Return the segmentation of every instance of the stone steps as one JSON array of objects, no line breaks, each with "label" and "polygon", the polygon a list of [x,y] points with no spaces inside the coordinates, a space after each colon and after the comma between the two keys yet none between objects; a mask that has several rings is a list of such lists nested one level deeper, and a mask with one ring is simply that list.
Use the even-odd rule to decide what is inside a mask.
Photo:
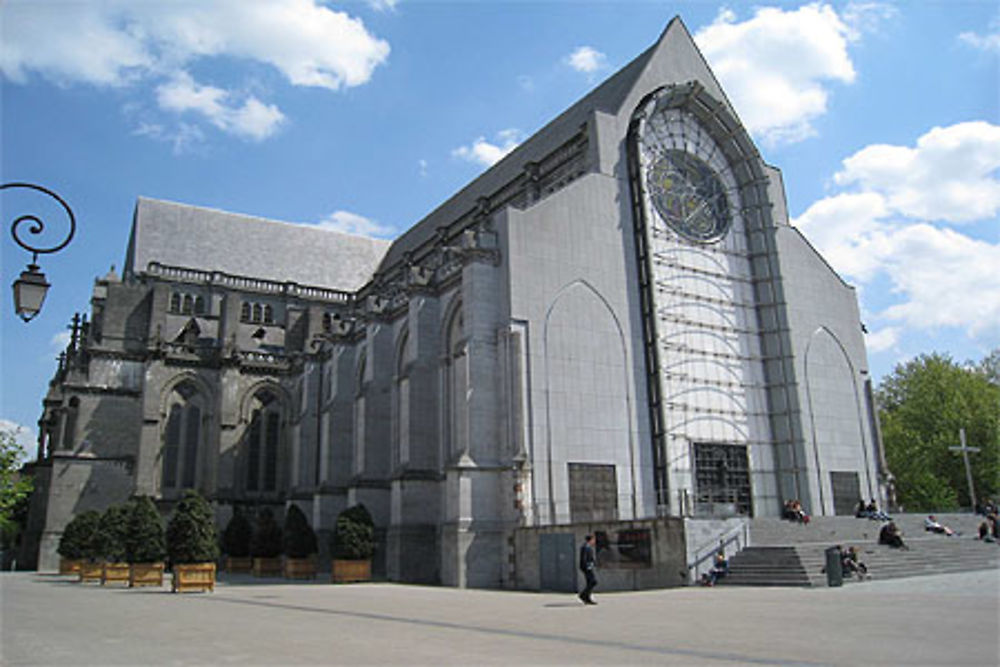
[{"label": "stone steps", "polygon": [[819,517],[806,526],[775,519],[755,519],[750,522],[751,545],[730,558],[730,575],[719,581],[720,585],[769,586],[826,586],[828,581],[824,572],[826,548],[837,545],[858,547],[860,560],[865,563],[873,580],[1000,568],[1000,546],[974,539],[981,516],[937,515],[940,522],[961,532],[961,536],[951,537],[928,533],[923,528],[924,515],[903,515],[893,518],[903,531],[909,550],[900,550],[877,544],[878,531],[883,523],[850,517]]}]

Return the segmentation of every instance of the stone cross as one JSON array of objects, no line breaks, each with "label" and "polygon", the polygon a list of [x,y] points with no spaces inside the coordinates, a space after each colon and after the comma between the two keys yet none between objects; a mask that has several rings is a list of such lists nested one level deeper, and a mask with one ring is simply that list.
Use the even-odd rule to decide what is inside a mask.
[{"label": "stone cross", "polygon": [[949,451],[961,452],[964,461],[969,490],[970,498],[972,505],[973,513],[977,505],[977,501],[975,496],[971,468],[968,455],[970,452],[975,453],[979,452],[981,448],[975,447],[968,447],[966,444],[965,428],[960,428],[960,438],[961,446],[955,446],[949,447]]}]

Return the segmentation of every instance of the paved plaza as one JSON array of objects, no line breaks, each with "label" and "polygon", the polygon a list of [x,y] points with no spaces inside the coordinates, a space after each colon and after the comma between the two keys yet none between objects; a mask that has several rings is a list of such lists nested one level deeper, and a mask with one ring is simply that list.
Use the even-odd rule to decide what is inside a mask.
[{"label": "paved plaza", "polygon": [[220,581],[214,593],[175,595],[166,590],[110,588],[74,582],[68,577],[30,573],[2,573],[2,644],[1,665],[88,665],[499,664],[874,664],[997,665],[1000,661],[998,638],[1000,575],[996,570],[852,584],[841,588],[689,588],[597,595],[598,607],[584,607],[573,595],[472,590],[379,583],[342,586],[244,578]]}]

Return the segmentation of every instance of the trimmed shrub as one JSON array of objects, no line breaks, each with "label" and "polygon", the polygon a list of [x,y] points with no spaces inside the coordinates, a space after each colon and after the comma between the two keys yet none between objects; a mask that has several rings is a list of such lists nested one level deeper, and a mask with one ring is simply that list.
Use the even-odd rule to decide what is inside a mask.
[{"label": "trimmed shrub", "polygon": [[213,562],[218,558],[219,550],[213,511],[208,502],[197,491],[187,490],[178,505],[170,521],[166,531],[167,551],[172,564],[180,564]]},{"label": "trimmed shrub", "polygon": [[102,513],[96,538],[99,557],[108,562],[119,563],[125,561],[126,551],[125,543],[128,527],[128,511],[124,505],[112,505]]},{"label": "trimmed shrub", "polygon": [[285,555],[291,558],[306,558],[318,551],[317,538],[305,515],[296,505],[292,504],[287,511],[285,519],[283,544]]},{"label": "trimmed shrub", "polygon": [[165,534],[161,517],[152,498],[148,496],[138,496],[129,501],[128,508],[128,528],[125,540],[125,556],[128,563],[152,563],[162,561],[166,554]]},{"label": "trimmed shrub", "polygon": [[57,552],[66,559],[75,560],[90,559],[95,561],[98,556],[92,555],[97,551],[94,547],[95,537],[98,531],[101,519],[101,513],[91,510],[77,515],[67,524],[61,537]]},{"label": "trimmed shrub", "polygon": [[251,543],[254,531],[252,525],[241,508],[235,507],[233,515],[223,532],[222,541],[222,550],[228,557],[243,558],[251,555]]},{"label": "trimmed shrub", "polygon": [[343,510],[337,518],[331,544],[331,549],[336,559],[349,560],[367,560],[373,556],[375,547],[373,519],[362,503]]},{"label": "trimmed shrub", "polygon": [[256,558],[272,558],[279,557],[282,553],[282,530],[275,520],[271,510],[266,508],[259,513],[251,544],[251,555]]}]

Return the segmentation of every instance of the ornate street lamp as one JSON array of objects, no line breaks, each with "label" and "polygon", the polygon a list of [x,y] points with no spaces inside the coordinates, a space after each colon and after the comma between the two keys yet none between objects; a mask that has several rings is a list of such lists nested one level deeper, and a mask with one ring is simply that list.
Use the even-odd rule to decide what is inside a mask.
[{"label": "ornate street lamp", "polygon": [[13,182],[0,185],[0,190],[11,188],[26,188],[41,192],[55,199],[67,213],[70,224],[69,234],[61,243],[50,248],[39,248],[26,243],[18,234],[18,229],[21,224],[27,222],[33,223],[26,229],[32,234],[41,234],[45,227],[44,222],[35,215],[28,214],[17,217],[12,223],[11,234],[17,244],[32,253],[32,259],[27,268],[13,284],[15,311],[25,322],[32,320],[41,310],[49,285],[37,264],[38,255],[57,252],[66,246],[72,239],[75,233],[75,217],[70,207],[61,197],[44,187],[29,183]]}]

